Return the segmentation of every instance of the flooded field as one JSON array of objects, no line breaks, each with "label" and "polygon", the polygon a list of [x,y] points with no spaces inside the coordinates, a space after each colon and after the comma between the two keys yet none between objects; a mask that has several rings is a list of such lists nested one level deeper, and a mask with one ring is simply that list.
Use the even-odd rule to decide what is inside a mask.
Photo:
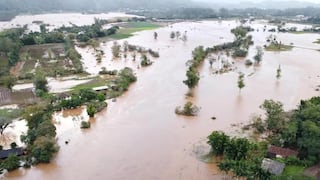
[{"label": "flooded field", "polygon": [[[201,157],[210,151],[206,143],[206,138],[213,130],[222,130],[233,135],[242,135],[233,124],[247,123],[254,113],[262,113],[259,107],[265,99],[272,99],[283,102],[285,110],[295,108],[301,99],[306,99],[320,94],[315,90],[320,84],[320,52],[312,49],[320,49],[319,45],[313,43],[320,35],[316,34],[274,34],[285,44],[293,43],[296,47],[292,51],[280,52],[265,52],[263,60],[259,66],[246,67],[244,63],[245,59],[233,59],[236,69],[232,72],[220,75],[213,74],[213,70],[207,60],[200,68],[201,79],[192,99],[201,109],[198,117],[188,118],[178,116],[174,113],[175,107],[185,104],[188,88],[181,82],[185,79],[186,61],[190,59],[192,50],[199,45],[208,47],[225,42],[233,41],[234,37],[229,31],[239,24],[235,21],[203,21],[201,22],[184,22],[171,25],[156,30],[159,35],[156,41],[153,37],[154,31],[143,31],[128,39],[129,43],[159,51],[160,58],[153,60],[154,64],[147,68],[137,68],[139,61],[133,62],[130,58],[124,59],[112,60],[110,49],[111,43],[102,44],[101,48],[106,52],[101,64],[97,64],[91,49],[77,49],[82,55],[85,68],[90,74],[96,74],[103,66],[109,70],[121,68],[127,66],[135,68],[139,80],[129,88],[130,90],[115,102],[109,102],[108,108],[97,114],[90,130],[81,131],[74,119],[84,118],[85,108],[56,114],[54,119],[58,121],[57,127],[60,150],[56,157],[51,164],[37,166],[28,170],[22,169],[5,175],[4,179],[110,179],[115,180],[130,179],[134,180],[151,179],[192,179],[196,180],[221,179],[221,175],[214,164],[207,164],[203,162]],[[248,58],[252,58],[255,53],[255,46],[263,46],[271,33],[261,31],[265,24],[261,22],[255,22],[251,26],[259,31],[252,32],[255,43],[250,50]],[[176,39],[172,40],[169,36],[171,31],[186,32],[189,40],[185,42]],[[238,71],[246,74],[245,81],[246,86],[240,93],[237,87]],[[276,70],[280,64],[283,72],[280,80],[276,80]],[[218,119],[212,121],[213,116]],[[67,145],[64,141],[70,141]]]},{"label": "flooded field", "polygon": [[18,27],[23,27],[24,25],[28,25],[28,29],[31,31],[40,31],[39,24],[40,23],[49,24],[48,29],[48,30],[52,30],[59,27],[64,26],[70,26],[74,24],[74,25],[81,26],[86,25],[90,25],[94,23],[94,18],[105,19],[113,19],[127,17],[134,17],[134,15],[127,15],[123,13],[92,14],[70,13],[64,14],[66,13],[63,13],[59,14],[48,14],[30,15],[26,15],[16,16],[15,18],[8,22],[0,22],[0,30],[13,28]]}]

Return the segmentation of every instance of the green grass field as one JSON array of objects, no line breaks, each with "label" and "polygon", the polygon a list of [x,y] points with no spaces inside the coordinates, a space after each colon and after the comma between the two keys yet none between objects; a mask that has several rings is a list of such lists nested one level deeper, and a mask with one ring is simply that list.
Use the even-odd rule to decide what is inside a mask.
[{"label": "green grass field", "polygon": [[116,34],[109,36],[113,39],[118,39],[116,40],[128,38],[132,36],[136,32],[147,30],[152,30],[161,27],[159,24],[157,24],[149,22],[130,22],[121,26],[121,28]]}]

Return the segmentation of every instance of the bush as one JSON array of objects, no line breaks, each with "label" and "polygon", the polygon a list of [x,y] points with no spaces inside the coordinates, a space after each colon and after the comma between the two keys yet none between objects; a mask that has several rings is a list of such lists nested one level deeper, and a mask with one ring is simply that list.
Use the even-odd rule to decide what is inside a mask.
[{"label": "bush", "polygon": [[196,116],[198,114],[199,110],[200,109],[191,102],[187,102],[184,106],[182,110],[180,107],[178,107],[176,108],[175,113],[179,115],[190,116]]},{"label": "bush", "polygon": [[81,121],[81,127],[80,125],[81,129],[86,129],[91,127],[91,126],[90,122],[85,121]]},{"label": "bush", "polygon": [[214,155],[223,155],[224,151],[230,140],[230,137],[228,136],[223,132],[218,131],[214,131],[209,137],[208,135],[208,141],[207,143],[211,146],[211,150]]},{"label": "bush", "polygon": [[14,142],[10,144],[10,147],[13,149],[15,149],[17,146],[18,145]]},{"label": "bush", "polygon": [[35,163],[49,163],[53,156],[58,150],[58,148],[54,139],[42,136],[43,137],[38,137],[34,142],[32,146],[31,145],[30,156],[33,157],[35,159]]},{"label": "bush", "polygon": [[9,171],[12,171],[19,168],[20,166],[20,161],[19,157],[18,157],[15,155],[11,155],[13,154],[9,155],[9,157],[2,162],[1,167],[1,168],[6,169]]},{"label": "bush", "polygon": [[248,59],[248,60],[245,61],[245,65],[248,66],[254,65],[253,64],[253,62],[252,61]]},{"label": "bush", "polygon": [[94,115],[97,111],[95,106],[91,104],[90,103],[87,107],[87,113],[90,117],[94,117]]}]

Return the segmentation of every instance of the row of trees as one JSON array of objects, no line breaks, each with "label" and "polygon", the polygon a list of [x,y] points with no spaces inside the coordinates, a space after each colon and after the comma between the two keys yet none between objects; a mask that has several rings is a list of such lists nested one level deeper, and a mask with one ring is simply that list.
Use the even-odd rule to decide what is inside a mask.
[{"label": "row of trees", "polygon": [[192,53],[192,60],[187,61],[188,69],[186,73],[187,79],[188,80],[184,80],[183,83],[188,86],[189,89],[192,89],[197,86],[200,79],[198,70],[198,66],[204,61],[207,55],[207,52],[205,51],[203,46],[199,46],[194,49]]}]

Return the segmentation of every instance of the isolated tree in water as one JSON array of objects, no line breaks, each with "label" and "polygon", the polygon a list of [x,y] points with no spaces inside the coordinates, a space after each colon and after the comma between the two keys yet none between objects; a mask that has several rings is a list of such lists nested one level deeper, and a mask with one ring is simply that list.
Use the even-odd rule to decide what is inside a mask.
[{"label": "isolated tree in water", "polygon": [[175,39],[176,35],[175,32],[172,31],[170,34],[170,38],[173,39]]},{"label": "isolated tree in water", "polygon": [[154,39],[156,40],[158,36],[158,33],[156,32],[154,32]]},{"label": "isolated tree in water", "polygon": [[195,68],[191,67],[190,67],[186,74],[187,78],[188,79],[182,82],[187,85],[189,89],[191,89],[197,86],[198,83],[200,79],[198,73]]},{"label": "isolated tree in water", "polygon": [[119,58],[120,56],[120,50],[121,46],[115,41],[113,44],[112,48],[111,46],[113,57],[115,58]]},{"label": "isolated tree in water", "polygon": [[281,67],[280,64],[277,70],[277,73],[276,78],[279,80],[281,77]]},{"label": "isolated tree in water", "polygon": [[263,51],[262,47],[258,46],[256,48],[256,52],[257,50],[255,57],[254,55],[254,59],[256,63],[256,64],[260,64],[261,60],[262,62]]},{"label": "isolated tree in water", "polygon": [[244,74],[242,73],[240,73],[238,79],[238,87],[240,92],[241,90],[241,89],[245,87],[244,78]]}]

